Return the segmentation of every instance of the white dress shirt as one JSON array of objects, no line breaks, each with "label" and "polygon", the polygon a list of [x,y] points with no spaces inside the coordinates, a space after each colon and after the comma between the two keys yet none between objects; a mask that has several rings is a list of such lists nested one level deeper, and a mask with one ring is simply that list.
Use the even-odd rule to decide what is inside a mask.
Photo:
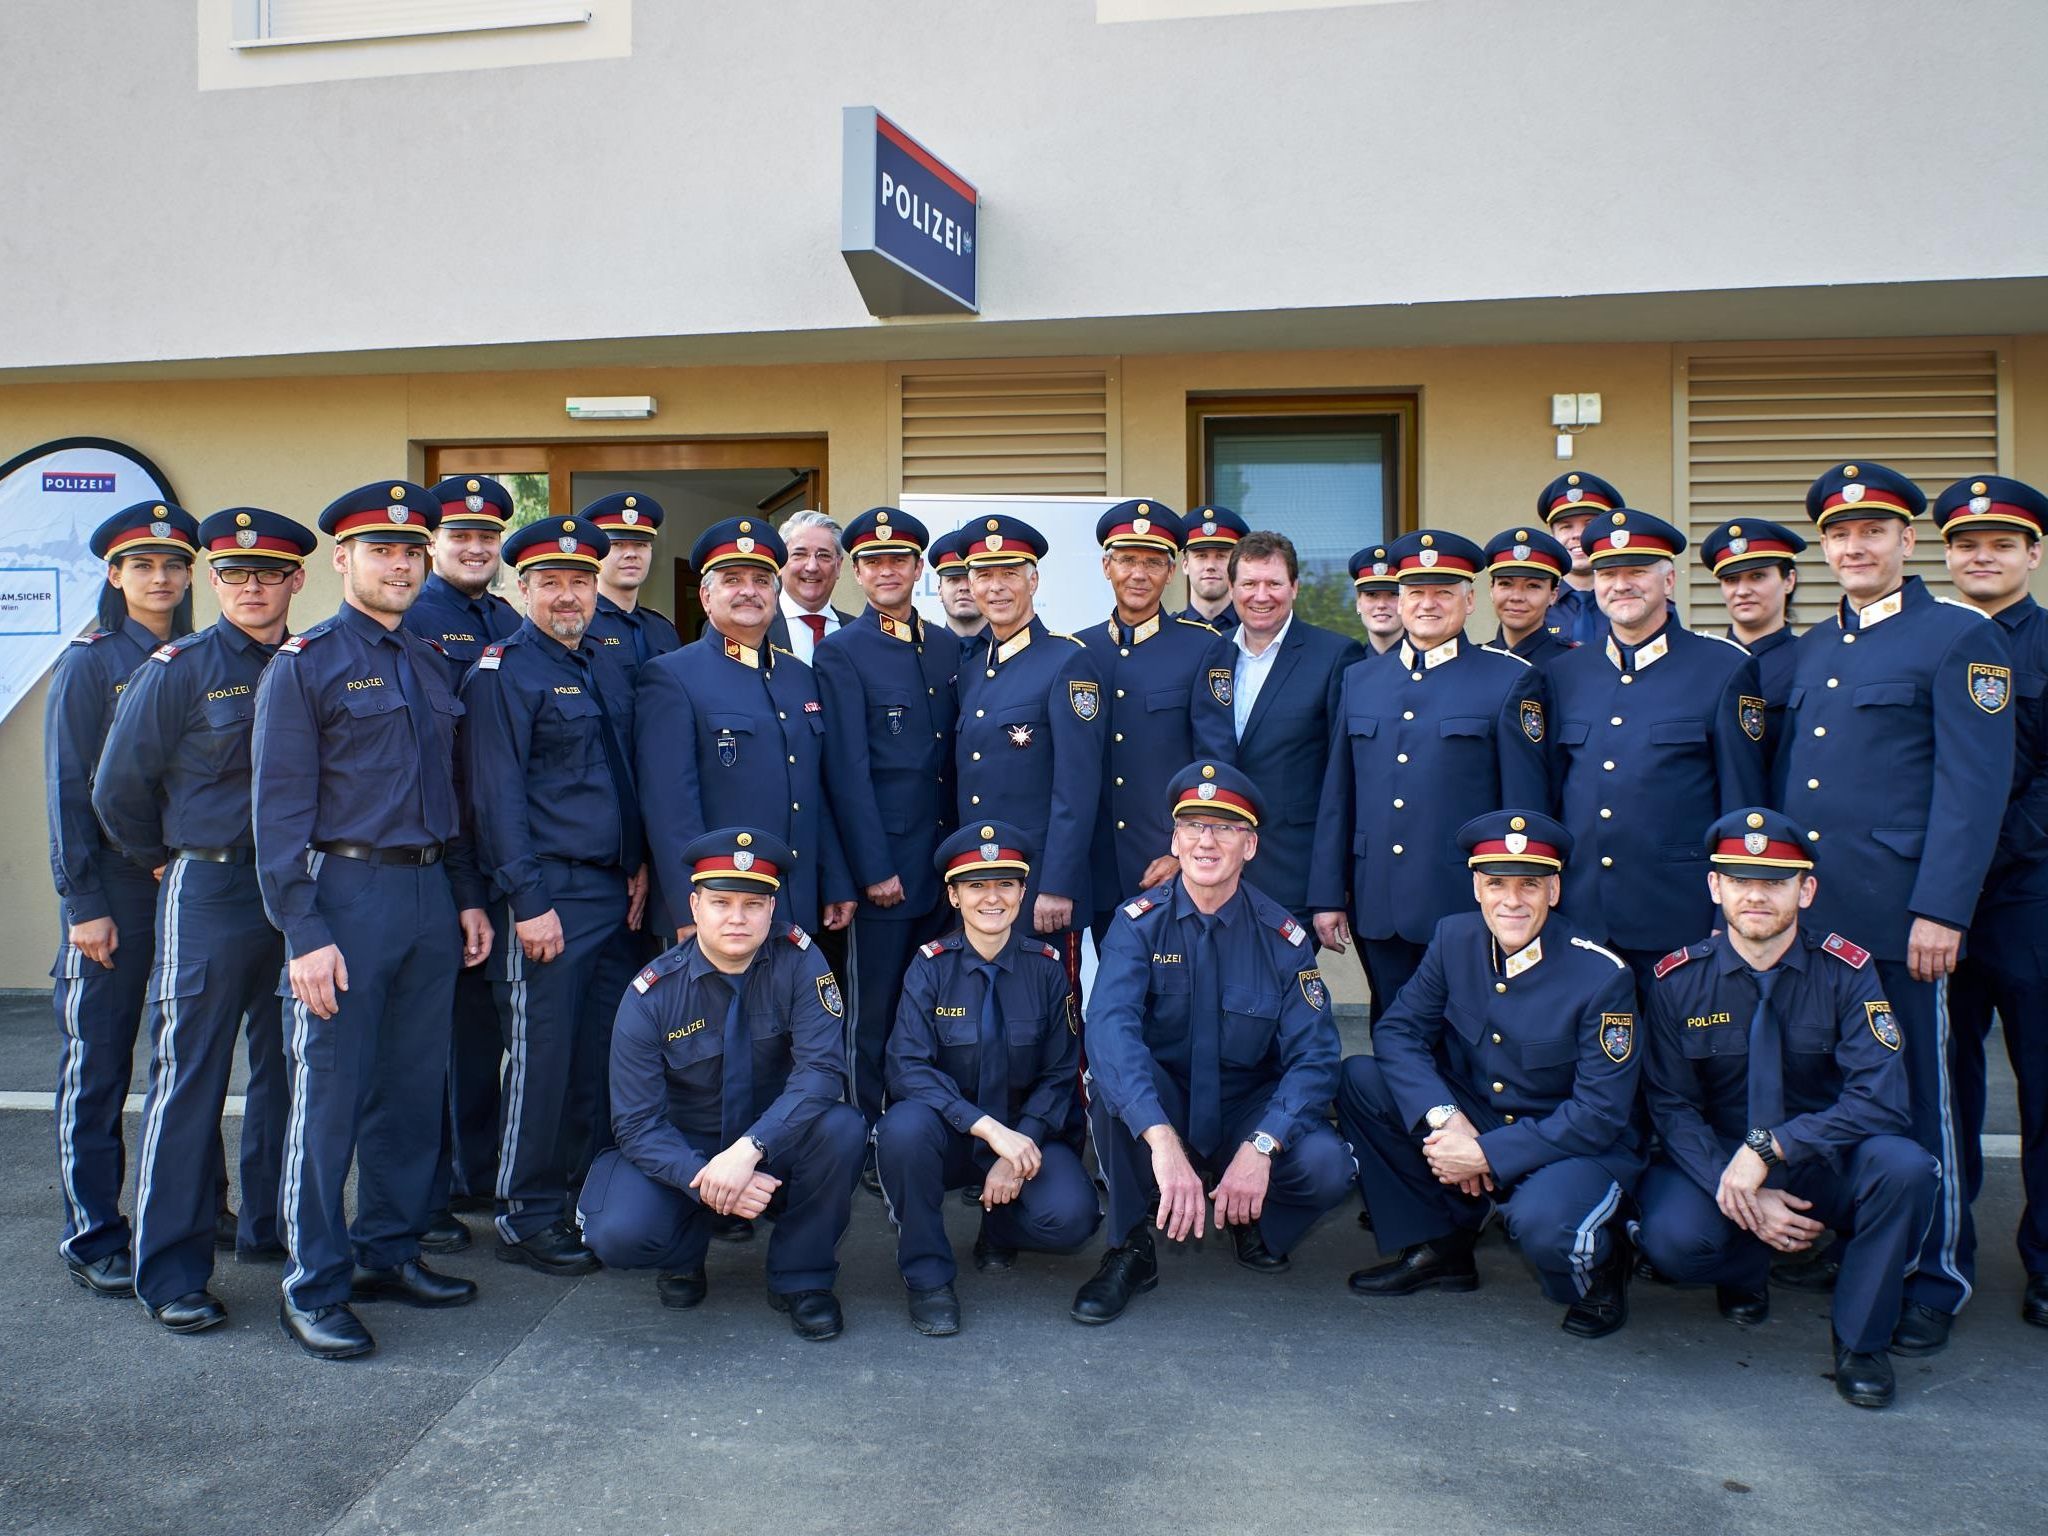
[{"label": "white dress shirt", "polygon": [[1246,645],[1247,630],[1242,624],[1233,632],[1232,639],[1237,650],[1232,695],[1235,734],[1241,741],[1248,721],[1292,623],[1292,613],[1262,652],[1253,654]]},{"label": "white dress shirt", "polygon": [[[786,621],[790,636],[790,650],[808,666],[813,663],[816,642],[812,628],[803,617],[810,611],[802,608],[785,589],[779,595],[779,607]],[[838,615],[829,602],[820,615],[825,620],[824,633],[828,635],[842,627]]]}]

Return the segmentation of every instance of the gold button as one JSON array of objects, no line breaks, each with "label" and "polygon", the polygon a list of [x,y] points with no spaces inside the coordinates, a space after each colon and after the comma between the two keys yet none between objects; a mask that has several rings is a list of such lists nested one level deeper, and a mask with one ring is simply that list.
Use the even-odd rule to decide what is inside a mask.
[{"label": "gold button", "polygon": [[1392,845],[1392,852],[1396,855],[1401,855],[1404,851],[1403,846],[1399,844]]},{"label": "gold button", "polygon": [[1613,760],[1604,760],[1603,765],[1604,771],[1612,771],[1616,768]]},{"label": "gold button", "polygon": [[1603,856],[1600,861],[1603,868],[1611,868],[1613,864],[1613,860],[1611,856]]},{"label": "gold button", "polygon": [[1809,778],[1806,787],[1810,790],[1817,790],[1820,786],[1820,781],[1816,778]]},{"label": "gold button", "polygon": [[1630,685],[1633,681],[1633,675],[1624,673],[1620,679],[1621,683]]},{"label": "gold button", "polygon": [[[1503,993],[1507,990],[1505,982],[1495,982],[1495,989],[1497,993]],[[1499,1038],[1496,1035],[1496,1040]]]},{"label": "gold button", "polygon": [[978,751],[972,752],[972,760],[977,761],[981,760],[982,754]]},{"label": "gold button", "polygon": [[928,688],[928,696],[935,696],[935,688]]},{"label": "gold button", "polygon": [[[1498,1044],[1503,1043],[1503,1038],[1498,1032],[1494,1032],[1491,1037],[1493,1043]],[[1505,989],[1504,984],[1496,984],[1497,990],[1504,991]]]},{"label": "gold button", "polygon": [[778,711],[778,718],[786,721],[787,717],[786,712]]},{"label": "gold button", "polygon": [[792,764],[796,763],[797,759],[794,755],[788,755],[788,762]]},{"label": "gold button", "polygon": [[1402,719],[1412,721],[1414,718],[1414,711],[1404,711]]},{"label": "gold button", "polygon": [[800,811],[800,804],[797,802],[792,802],[791,807],[792,811]]},{"label": "gold button", "polygon": [[1396,797],[1393,801],[1393,807],[1397,809],[1404,808],[1404,800]]},{"label": "gold button", "polygon": [[969,803],[979,805],[981,797],[977,794],[972,796]]},{"label": "gold button", "polygon": [[1612,819],[1612,813],[1611,808],[1602,807],[1599,814],[1602,819]]},{"label": "gold button", "polygon": [[983,718],[985,714],[984,709],[977,709],[975,713],[977,718]]},{"label": "gold button", "polygon": [[1619,727],[1624,723],[1623,717],[1618,715],[1611,717],[1610,723],[1612,726]]},{"label": "gold button", "polygon": [[1410,679],[1418,682],[1424,679],[1422,672],[1413,672]]},{"label": "gold button", "polygon": [[1116,732],[1113,739],[1117,742],[1122,742],[1124,739],[1124,734],[1120,732]]},{"label": "gold button", "polygon": [[[1124,657],[1128,657],[1130,653],[1128,648],[1120,648],[1120,656]],[[1121,696],[1121,691],[1118,695]]]},{"label": "gold button", "polygon": [[1125,822],[1120,819],[1117,823],[1117,830],[1124,830],[1126,826]]},{"label": "gold button", "polygon": [[1116,697],[1120,699],[1125,697],[1125,690],[1120,688],[1116,690]]},{"label": "gold button", "polygon": [[1123,787],[1125,782],[1123,777],[1120,776],[1115,779],[1115,785],[1118,787]]},{"label": "gold button", "polygon": [[1830,678],[1826,680],[1826,686],[1831,689],[1839,686],[1839,680],[1835,678]]},{"label": "gold button", "polygon": [[1823,726],[1816,726],[1813,733],[1815,737],[1825,737],[1827,729]]},{"label": "gold button", "polygon": [[1494,1081],[1491,1085],[1492,1092],[1496,1094],[1504,1092],[1505,1088],[1503,1083],[1499,1081]]},{"label": "gold button", "polygon": [[1821,835],[1818,830],[1810,830],[1808,834],[1809,841],[1816,842],[1820,840]]},{"label": "gold button", "polygon": [[1845,633],[1842,641],[1846,644],[1854,643],[1856,636],[1852,634]]},{"label": "gold button", "polygon": [[1401,753],[1397,755],[1397,762],[1403,764],[1409,762],[1408,754]]},{"label": "gold button", "polygon": [[1513,1113],[1505,1113],[1503,1119],[1505,1124],[1511,1124],[1515,1123],[1516,1117]]},{"label": "gold button", "polygon": [[993,668],[986,670],[986,676],[992,679],[996,674]]}]

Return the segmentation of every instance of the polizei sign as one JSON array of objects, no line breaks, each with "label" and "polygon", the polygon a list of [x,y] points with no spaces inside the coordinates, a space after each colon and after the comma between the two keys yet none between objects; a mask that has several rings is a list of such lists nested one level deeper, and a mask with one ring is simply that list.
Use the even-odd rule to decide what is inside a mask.
[{"label": "polizei sign", "polygon": [[842,252],[871,313],[879,316],[979,312],[976,258],[978,195],[976,188],[873,107],[847,107],[843,114]]}]

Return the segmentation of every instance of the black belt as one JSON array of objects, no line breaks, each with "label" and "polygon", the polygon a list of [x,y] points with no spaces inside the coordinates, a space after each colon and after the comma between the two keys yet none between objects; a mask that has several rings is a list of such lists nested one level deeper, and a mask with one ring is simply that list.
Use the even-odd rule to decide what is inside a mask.
[{"label": "black belt", "polygon": [[227,847],[207,848],[181,847],[170,850],[173,859],[183,859],[229,865],[244,865],[253,863],[254,853],[251,847]]},{"label": "black belt", "polygon": [[351,859],[379,864],[420,867],[438,863],[443,857],[445,844],[433,844],[422,847],[399,847],[381,848],[349,842],[327,841],[312,844],[317,851]]}]

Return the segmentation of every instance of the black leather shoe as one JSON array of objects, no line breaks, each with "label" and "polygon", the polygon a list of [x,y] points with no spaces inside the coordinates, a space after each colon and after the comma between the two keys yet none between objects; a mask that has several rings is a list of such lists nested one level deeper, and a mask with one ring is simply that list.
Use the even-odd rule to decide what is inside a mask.
[{"label": "black leather shoe", "polygon": [[1756,1326],[1766,1321],[1770,1312],[1770,1297],[1768,1287],[1752,1290],[1732,1286],[1716,1285],[1717,1305],[1721,1315],[1729,1321],[1741,1326]]},{"label": "black leather shoe", "polygon": [[1837,1239],[1824,1248],[1812,1248],[1790,1257],[1773,1262],[1770,1271],[1770,1282],[1801,1291],[1826,1294],[1834,1290],[1839,1272],[1841,1240]]},{"label": "black leather shoe", "polygon": [[495,1210],[495,1200],[489,1193],[484,1194],[451,1194],[448,1209],[452,1214],[493,1214]]},{"label": "black leather shoe", "polygon": [[713,1213],[710,1216],[711,1235],[715,1240],[736,1244],[750,1242],[754,1236],[754,1224],[751,1218]]},{"label": "black leather shoe", "polygon": [[1635,1252],[1625,1230],[1618,1222],[1610,1231],[1612,1250],[1607,1261],[1589,1279],[1585,1293],[1568,1308],[1560,1327],[1569,1334],[1586,1339],[1596,1339],[1614,1333],[1625,1325],[1628,1315],[1627,1289],[1634,1272]]},{"label": "black leather shoe", "polygon": [[973,1261],[977,1270],[983,1272],[993,1272],[1008,1271],[1014,1267],[1017,1256],[1017,1250],[995,1244],[988,1236],[985,1226],[978,1234],[973,1247]]},{"label": "black leather shoe", "polygon": [[960,1324],[960,1308],[954,1286],[948,1284],[934,1289],[908,1292],[908,1307],[911,1324],[918,1334],[936,1337],[958,1334]]},{"label": "black leather shoe", "polygon": [[1931,1355],[1946,1349],[1954,1319],[1952,1315],[1919,1303],[1907,1302],[1890,1343],[1890,1353],[1913,1357]]},{"label": "black leather shoe", "polygon": [[1454,1243],[1425,1243],[1407,1247],[1393,1260],[1353,1273],[1347,1282],[1352,1294],[1363,1296],[1402,1296],[1433,1287],[1448,1292],[1471,1292],[1478,1287],[1476,1265],[1469,1247]]},{"label": "black leather shoe", "polygon": [[698,1306],[706,1299],[708,1288],[706,1275],[702,1271],[694,1273],[665,1273],[657,1275],[656,1284],[657,1296],[662,1306],[685,1311]]},{"label": "black leather shoe", "polygon": [[471,1246],[472,1238],[468,1227],[453,1215],[452,1210],[446,1208],[430,1217],[419,1238],[419,1245],[424,1252],[444,1254],[459,1252]]},{"label": "black leather shoe", "polygon": [[793,1331],[801,1338],[810,1341],[823,1341],[837,1337],[843,1329],[843,1316],[835,1295],[830,1290],[807,1290],[786,1294],[770,1292],[767,1300],[774,1310],[788,1314]]},{"label": "black leather shoe", "polygon": [[2024,1322],[2039,1327],[2048,1327],[2048,1275],[2035,1275],[2029,1277],[2024,1294],[2021,1315]]},{"label": "black leather shoe", "polygon": [[134,1295],[131,1256],[124,1250],[118,1250],[91,1261],[66,1260],[66,1267],[75,1282],[97,1295],[105,1297],[126,1297]]},{"label": "black leather shoe", "polygon": [[237,1248],[236,1257],[239,1262],[250,1263],[270,1263],[282,1261],[288,1257],[288,1250],[282,1242],[270,1242]]},{"label": "black leather shoe", "polygon": [[214,1247],[221,1251],[233,1251],[237,1243],[238,1219],[234,1211],[227,1209],[222,1209],[217,1212],[214,1233]]},{"label": "black leather shoe", "polygon": [[1075,1321],[1090,1325],[1109,1324],[1122,1314],[1135,1296],[1155,1289],[1159,1281],[1156,1253],[1150,1233],[1142,1225],[1127,1243],[1106,1251],[1095,1274],[1078,1289],[1070,1313]]},{"label": "black leather shoe", "polygon": [[280,1298],[280,1323],[283,1330],[309,1354],[322,1360],[339,1360],[365,1355],[375,1350],[374,1338],[347,1305],[335,1304],[309,1310],[297,1309],[286,1299]]},{"label": "black leather shoe", "polygon": [[387,1269],[370,1269],[357,1265],[351,1278],[350,1297],[351,1302],[393,1301],[420,1308],[438,1308],[464,1305],[474,1300],[478,1289],[474,1281],[433,1272],[421,1260],[413,1259]]},{"label": "black leather shoe", "polygon": [[1860,1353],[1848,1350],[1837,1336],[1834,1340],[1835,1385],[1838,1395],[1851,1405],[1879,1410],[1890,1405],[1895,1397],[1894,1371],[1888,1355],[1883,1351]]},{"label": "black leather shoe", "polygon": [[1229,1229],[1235,1248],[1236,1262],[1241,1266],[1260,1273],[1273,1274],[1284,1272],[1291,1268],[1291,1259],[1285,1255],[1276,1255],[1267,1248],[1258,1223],[1254,1221],[1248,1225],[1234,1226]]},{"label": "black leather shoe", "polygon": [[219,1298],[204,1290],[190,1292],[160,1306],[145,1308],[151,1318],[175,1334],[196,1333],[224,1323],[227,1319],[227,1310]]},{"label": "black leather shoe", "polygon": [[558,1222],[514,1244],[498,1243],[495,1252],[499,1261],[525,1265],[547,1275],[559,1277],[573,1277],[592,1273],[601,1267],[600,1262],[565,1223]]},{"label": "black leather shoe", "polygon": [[879,1197],[883,1194],[874,1148],[870,1146],[859,1178],[860,1186],[870,1194]]},{"label": "black leather shoe", "polygon": [[961,1188],[959,1196],[962,1205],[977,1206],[981,1204],[981,1187],[978,1183]]},{"label": "black leather shoe", "polygon": [[1357,1223],[1361,1230],[1369,1232],[1374,1231],[1372,1215],[1369,1208],[1362,1208],[1357,1214]]}]

